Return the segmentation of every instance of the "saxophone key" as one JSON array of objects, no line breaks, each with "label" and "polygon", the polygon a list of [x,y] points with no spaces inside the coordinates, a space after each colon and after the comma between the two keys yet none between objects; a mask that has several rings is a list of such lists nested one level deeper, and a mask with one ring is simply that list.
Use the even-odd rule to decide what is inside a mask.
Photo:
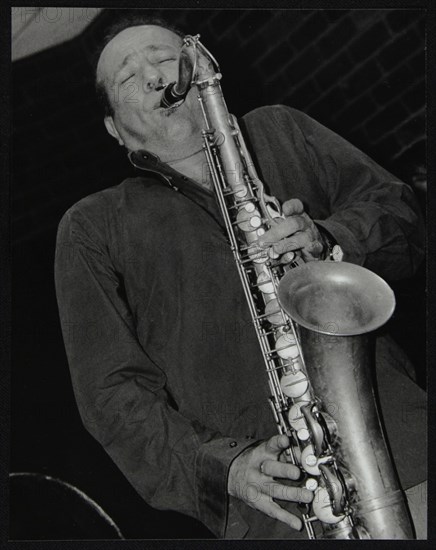
[{"label": "saxophone key", "polygon": [[302,428],[297,431],[297,436],[300,441],[307,441],[310,437],[310,433],[308,429],[306,428]]},{"label": "saxophone key", "polygon": [[305,463],[310,467],[316,466],[317,464],[317,460],[316,456],[312,454],[308,454],[305,458]]},{"label": "saxophone key", "polygon": [[274,285],[268,273],[264,272],[260,272],[257,278],[257,285],[260,291],[264,294],[270,294],[274,293],[275,290]]},{"label": "saxophone key", "polygon": [[250,226],[255,229],[259,228],[262,222],[260,217],[255,215],[254,215],[250,218],[249,223],[250,221]]},{"label": "saxophone key", "polygon": [[305,484],[305,488],[313,492],[317,489],[319,485],[317,480],[314,478],[310,477],[306,479]]},{"label": "saxophone key", "polygon": [[286,252],[282,257],[281,261],[285,264],[289,264],[294,261],[296,257],[296,253],[292,251],[288,252]]},{"label": "saxophone key", "polygon": [[301,454],[301,467],[309,474],[313,476],[320,476],[321,474],[320,470],[318,466],[318,460],[316,456],[315,457],[315,452],[314,448],[312,444],[308,444],[303,450]]},{"label": "saxophone key", "polygon": [[317,517],[320,521],[328,524],[332,524],[339,523],[344,517],[344,515],[335,515],[333,511],[329,494],[326,488],[320,486],[316,489],[312,503],[312,507],[313,511]]},{"label": "saxophone key", "polygon": [[335,516],[339,516],[343,514],[346,503],[346,492],[345,481],[339,470],[335,470],[331,463],[319,464],[320,470],[324,480],[325,486],[330,498],[332,510]]},{"label": "saxophone key", "polygon": [[305,394],[308,389],[308,381],[306,376],[303,371],[299,370],[294,373],[290,372],[284,374],[280,381],[280,386],[282,391],[285,396],[292,398],[297,398],[301,397]]},{"label": "saxophone key", "polygon": [[262,223],[261,213],[257,210],[255,204],[251,202],[247,202],[247,203],[240,207],[236,216],[236,220],[235,224],[244,232],[250,232],[254,231],[260,227]]},{"label": "saxophone key", "polygon": [[233,188],[229,186],[223,189],[223,194],[226,196],[232,196],[232,195],[239,199],[240,199],[244,198],[247,194],[248,193],[248,189],[246,185],[240,184],[236,184]]},{"label": "saxophone key", "polygon": [[284,333],[276,339],[276,344],[275,349],[280,358],[287,359],[296,359],[299,355],[299,351],[294,336],[291,332]]},{"label": "saxophone key", "polygon": [[303,414],[308,425],[310,430],[317,454],[318,455],[322,454],[326,450],[328,446],[328,434],[324,431],[323,427],[324,425],[320,424],[318,420],[322,418],[322,415],[316,415],[316,407],[309,404],[305,404],[301,409],[302,414]]},{"label": "saxophone key", "polygon": [[262,227],[261,227],[256,230],[256,233],[258,237],[262,236],[266,232],[264,228]]},{"label": "saxophone key", "polygon": [[284,325],[285,321],[284,315],[280,307],[276,298],[274,298],[267,303],[265,307],[265,314],[267,319],[272,325],[279,326]]},{"label": "saxophone key", "polygon": [[304,402],[295,403],[290,409],[288,415],[288,419],[290,424],[293,429],[297,431],[303,428],[307,428],[307,424],[304,416],[301,411],[301,406],[308,404],[308,402]]}]

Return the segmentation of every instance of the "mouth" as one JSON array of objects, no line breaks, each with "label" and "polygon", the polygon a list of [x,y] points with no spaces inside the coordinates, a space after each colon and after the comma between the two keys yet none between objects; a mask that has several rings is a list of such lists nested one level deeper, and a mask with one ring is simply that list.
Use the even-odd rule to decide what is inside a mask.
[{"label": "mouth", "polygon": [[155,87],[155,91],[162,91],[162,94],[160,94],[160,97],[153,108],[153,110],[165,110],[169,109],[167,107],[163,107],[161,106],[163,97],[165,93],[165,89],[171,84],[169,83],[166,84],[158,86]]},{"label": "mouth", "polygon": [[178,110],[178,109],[184,102],[185,101],[180,101],[169,107],[162,107],[160,101],[154,106],[153,110],[159,111],[163,114],[165,114],[169,115],[173,113]]}]

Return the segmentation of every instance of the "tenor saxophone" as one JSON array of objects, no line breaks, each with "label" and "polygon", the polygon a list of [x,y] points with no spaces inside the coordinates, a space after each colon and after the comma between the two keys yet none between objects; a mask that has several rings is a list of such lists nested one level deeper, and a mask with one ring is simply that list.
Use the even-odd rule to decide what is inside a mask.
[{"label": "tenor saxophone", "polygon": [[259,247],[257,239],[283,216],[278,199],[267,194],[257,174],[235,117],[228,112],[220,84],[221,74],[217,61],[196,36],[187,35],[181,48],[178,81],[166,85],[160,106],[175,109],[183,102],[191,87],[196,88],[204,120],[203,147],[219,204],[264,361],[270,392],[270,404],[279,433],[289,435],[291,445],[286,451],[286,459],[300,467],[304,475],[303,485],[314,493],[313,502],[301,506],[302,519],[308,538],[359,539],[411,539],[413,535],[407,507],[383,434],[371,377],[374,354],[370,333],[385,323],[393,313],[395,302],[393,292],[384,280],[365,268],[344,262],[323,261],[306,263],[294,252],[285,267],[278,263],[273,250]]}]

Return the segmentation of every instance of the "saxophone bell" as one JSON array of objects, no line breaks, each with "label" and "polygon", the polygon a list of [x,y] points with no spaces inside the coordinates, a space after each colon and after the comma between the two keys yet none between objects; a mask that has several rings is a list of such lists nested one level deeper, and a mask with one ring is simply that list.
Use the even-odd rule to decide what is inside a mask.
[{"label": "saxophone bell", "polygon": [[395,309],[395,300],[394,293],[386,282],[368,269],[345,262],[330,262],[309,262],[287,272],[280,281],[278,291],[279,302],[288,315],[299,325],[322,334],[337,336],[354,336],[374,331],[388,321]]},{"label": "saxophone bell", "polygon": [[[300,343],[303,349],[306,369],[317,398],[317,406],[329,410],[340,438],[340,446],[332,444],[339,465],[347,475],[345,486],[349,493],[349,506],[354,515],[359,538],[366,538],[365,533],[370,533],[371,538],[384,539],[407,539],[413,537],[406,506],[379,419],[380,415],[372,388],[372,378],[375,362],[374,343],[367,335],[387,322],[395,309],[395,296],[388,284],[374,273],[360,266],[344,262],[311,262],[287,271],[278,284],[278,299],[284,310],[299,326]],[[343,538],[339,530],[328,526],[324,533],[326,537]]]}]

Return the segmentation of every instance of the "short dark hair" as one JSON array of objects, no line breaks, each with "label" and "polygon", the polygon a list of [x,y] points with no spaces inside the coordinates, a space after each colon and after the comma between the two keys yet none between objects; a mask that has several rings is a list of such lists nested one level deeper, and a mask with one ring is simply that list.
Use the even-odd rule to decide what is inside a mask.
[{"label": "short dark hair", "polygon": [[169,22],[159,15],[152,14],[148,11],[139,9],[131,12],[125,13],[108,27],[103,39],[99,43],[94,54],[94,62],[95,88],[97,99],[104,112],[105,116],[113,116],[114,110],[108,95],[104,82],[98,81],[97,74],[97,67],[99,59],[103,50],[112,39],[125,29],[137,26],[146,25],[153,25],[161,27],[171,31],[182,38],[186,35],[181,29]]}]

